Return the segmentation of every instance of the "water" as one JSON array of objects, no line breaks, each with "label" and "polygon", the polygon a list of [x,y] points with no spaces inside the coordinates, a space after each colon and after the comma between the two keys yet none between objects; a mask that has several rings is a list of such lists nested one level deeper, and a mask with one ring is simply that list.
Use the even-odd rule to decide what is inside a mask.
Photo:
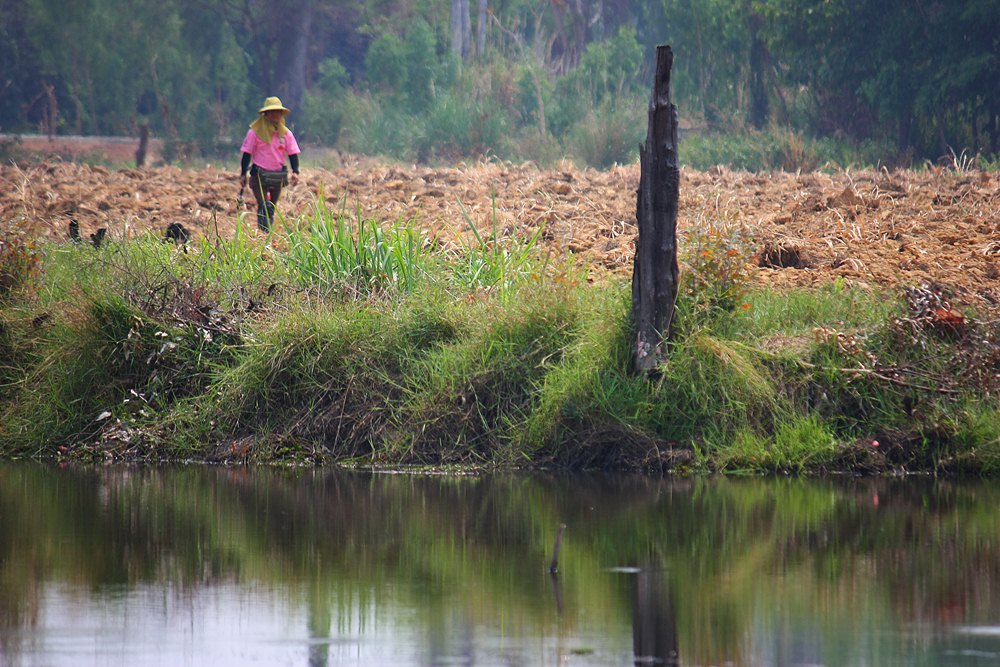
[{"label": "water", "polygon": [[[991,483],[924,480],[665,480],[635,476],[525,475],[474,477],[206,467],[103,468],[0,464],[0,665],[505,665],[975,666],[1000,664],[1000,491]],[[547,572],[561,524],[566,525],[556,576]]]}]

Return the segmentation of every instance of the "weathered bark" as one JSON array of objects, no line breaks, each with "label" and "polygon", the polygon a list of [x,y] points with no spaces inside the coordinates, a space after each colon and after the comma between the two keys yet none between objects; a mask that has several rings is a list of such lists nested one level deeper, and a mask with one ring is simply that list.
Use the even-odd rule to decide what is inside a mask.
[{"label": "weathered bark", "polygon": [[648,113],[647,140],[640,150],[640,183],[637,192],[637,216],[638,234],[633,268],[631,317],[634,340],[632,363],[634,371],[648,373],[658,366],[665,352],[665,343],[670,337],[676,302],[678,273],[676,238],[679,186],[679,172],[677,146],[677,110],[670,100],[670,81],[673,56],[670,46],[657,46],[657,66]]}]

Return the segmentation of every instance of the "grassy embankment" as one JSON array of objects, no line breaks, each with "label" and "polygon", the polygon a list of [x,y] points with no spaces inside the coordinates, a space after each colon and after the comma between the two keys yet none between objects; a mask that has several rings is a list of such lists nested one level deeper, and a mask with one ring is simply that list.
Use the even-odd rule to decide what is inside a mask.
[{"label": "grassy embankment", "polygon": [[788,472],[920,470],[994,472],[1000,463],[1000,408],[996,400],[996,333],[969,311],[958,320],[942,296],[917,290],[901,295],[871,294],[833,284],[822,290],[781,293],[749,287],[744,267],[754,248],[740,231],[712,225],[682,243],[686,251],[675,339],[669,361],[657,378],[634,377],[627,371],[629,284],[588,285],[579,266],[541,256],[531,238],[476,236],[462,248],[448,248],[402,222],[386,225],[321,208],[305,218],[289,222],[266,244],[239,230],[234,238],[194,241],[187,252],[152,237],[102,245],[32,244],[9,222],[0,247],[0,453],[7,457],[264,462],[633,468],[681,471]]}]

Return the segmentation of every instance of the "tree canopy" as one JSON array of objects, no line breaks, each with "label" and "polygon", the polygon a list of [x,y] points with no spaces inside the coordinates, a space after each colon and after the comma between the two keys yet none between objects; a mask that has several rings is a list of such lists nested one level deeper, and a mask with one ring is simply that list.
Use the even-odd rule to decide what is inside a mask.
[{"label": "tree canopy", "polygon": [[656,44],[670,44],[675,54],[674,91],[682,118],[698,127],[735,134],[781,128],[809,137],[825,137],[856,145],[874,141],[884,148],[886,161],[931,160],[950,154],[997,156],[1000,125],[1000,0],[573,0],[389,0],[0,0],[0,132],[23,133],[134,135],[143,124],[168,142],[171,156],[230,151],[265,96],[277,94],[295,112],[289,121],[305,142],[422,160],[483,157],[544,159],[571,153],[595,165],[633,158],[644,133],[643,120]]}]

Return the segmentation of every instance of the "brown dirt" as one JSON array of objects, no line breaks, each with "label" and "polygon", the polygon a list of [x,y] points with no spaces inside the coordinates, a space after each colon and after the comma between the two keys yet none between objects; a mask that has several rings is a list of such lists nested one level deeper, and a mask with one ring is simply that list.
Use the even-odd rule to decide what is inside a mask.
[{"label": "brown dirt", "polygon": [[[819,286],[839,278],[851,285],[889,288],[936,283],[954,289],[956,301],[993,311],[1000,302],[1000,179],[996,174],[947,170],[819,173],[745,173],[716,168],[704,173],[684,168],[681,178],[679,232],[718,221],[743,227],[753,239],[761,266],[754,267],[753,281],[773,286]],[[528,164],[477,163],[450,168],[389,165],[342,155],[336,169],[303,168],[303,179],[283,195],[280,207],[285,216],[310,213],[321,199],[327,207],[386,222],[409,221],[448,243],[467,233],[463,209],[481,230],[489,230],[495,218],[499,231],[529,234],[543,226],[543,246],[557,256],[571,252],[587,260],[594,280],[610,275],[630,276],[635,236],[635,191],[640,173],[636,164],[600,171],[576,168],[567,163],[547,170]],[[75,217],[84,236],[103,226],[114,239],[152,229],[161,235],[168,223],[179,222],[197,234],[232,235],[240,212],[235,160],[233,169],[160,167],[116,170],[53,159],[0,166],[0,220],[51,238],[65,238],[68,221]]]}]

